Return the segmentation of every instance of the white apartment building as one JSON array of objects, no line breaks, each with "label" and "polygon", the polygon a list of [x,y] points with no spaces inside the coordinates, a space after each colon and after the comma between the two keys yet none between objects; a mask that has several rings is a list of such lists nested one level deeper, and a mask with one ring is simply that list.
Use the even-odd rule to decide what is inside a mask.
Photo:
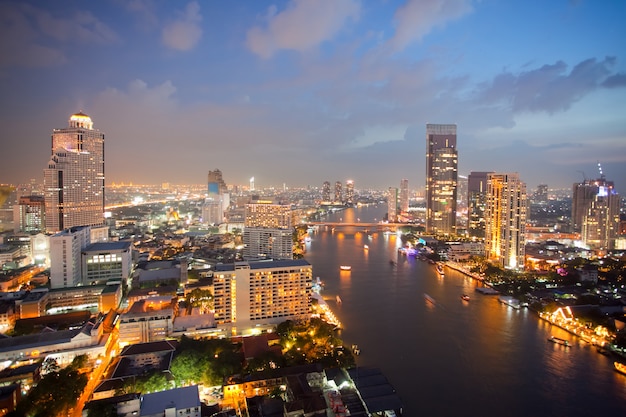
[{"label": "white apartment building", "polygon": [[50,237],[50,280],[51,288],[56,288],[71,287],[79,285],[82,279],[82,250],[90,244],[90,226],[80,227],[80,226],[64,230],[55,234]]}]

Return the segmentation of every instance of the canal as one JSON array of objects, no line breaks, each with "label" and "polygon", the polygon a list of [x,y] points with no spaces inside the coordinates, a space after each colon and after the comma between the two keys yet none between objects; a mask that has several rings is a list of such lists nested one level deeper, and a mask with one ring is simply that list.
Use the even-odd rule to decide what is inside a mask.
[{"label": "canal", "polygon": [[[626,376],[614,372],[611,358],[600,354],[592,347],[544,321],[527,309],[516,310],[499,302],[496,296],[484,295],[474,292],[478,282],[448,268],[443,278],[437,274],[433,265],[399,254],[400,240],[395,234],[339,227],[334,230],[323,226],[311,234],[305,257],[313,266],[314,276],[318,276],[326,284],[322,294],[343,325],[341,336],[347,345],[358,344],[362,354],[357,358],[358,365],[380,368],[401,397],[404,404],[404,416],[569,416],[626,415]],[[333,213],[327,221],[370,222],[381,220],[387,210],[384,205],[348,209]],[[546,341],[552,335],[568,340],[572,346],[568,347]],[[351,271],[340,271],[340,265],[351,265]],[[436,300],[434,304],[425,300],[424,293]],[[463,301],[460,296],[470,294],[470,301]],[[338,294],[342,303],[335,302]]]}]

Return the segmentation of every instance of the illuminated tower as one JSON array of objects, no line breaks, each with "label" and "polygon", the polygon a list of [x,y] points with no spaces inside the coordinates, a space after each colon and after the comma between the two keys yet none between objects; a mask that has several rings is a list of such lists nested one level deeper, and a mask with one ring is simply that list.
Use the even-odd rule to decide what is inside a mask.
[{"label": "illuminated tower", "polygon": [[104,133],[94,129],[91,118],[87,115],[80,112],[71,116],[69,120],[69,127],[64,129],[54,129],[52,135],[52,155],[47,167],[44,171],[44,185],[46,216],[46,230],[51,233],[78,226],[96,226],[104,224],[104,205],[105,201],[104,190]]},{"label": "illuminated tower", "polygon": [[224,213],[230,204],[230,200],[225,181],[223,180],[222,173],[219,169],[217,169],[208,173],[208,193],[202,208],[202,218],[204,223],[213,224],[221,224],[224,220]]},{"label": "illuminated tower", "polygon": [[398,207],[398,189],[394,187],[390,187],[388,190],[387,202],[388,210],[388,222],[396,222],[398,217],[397,209]]},{"label": "illuminated tower", "polygon": [[485,228],[486,220],[485,216],[487,189],[487,177],[490,172],[471,172],[468,177],[467,210],[468,214],[467,227],[468,233],[470,237],[485,238]]},{"label": "illuminated tower", "polygon": [[243,235],[243,255],[245,260],[264,259],[293,259],[293,232],[296,221],[297,211],[293,210],[290,205],[285,205],[260,202],[246,205],[245,224]]},{"label": "illuminated tower", "polygon": [[340,181],[336,181],[335,184],[334,202],[337,203],[342,203],[342,184]]},{"label": "illuminated tower", "polygon": [[602,173],[599,179],[591,180],[586,180],[582,183],[573,184],[572,222],[575,231],[580,231],[582,240],[590,249],[614,249],[619,227],[619,218],[620,198],[615,189],[613,181],[607,181]]},{"label": "illuminated tower", "polygon": [[502,267],[512,269],[520,269],[524,268],[525,246],[525,228],[527,217],[527,205],[526,184],[520,180],[517,173],[488,173],[487,177],[485,245],[487,258]]},{"label": "illuminated tower", "polygon": [[354,204],[354,181],[350,180],[349,179],[346,183],[346,204],[350,205]]},{"label": "illuminated tower", "polygon": [[458,156],[456,147],[457,137],[457,126],[453,124],[427,124],[426,129],[427,142],[426,165],[426,232],[436,234],[455,234],[456,229],[457,170],[458,166]]},{"label": "illuminated tower", "polygon": [[325,202],[330,202],[331,200],[331,196],[330,183],[329,181],[325,181],[323,184],[322,191],[322,201]]},{"label": "illuminated tower", "polygon": [[408,183],[408,179],[402,179],[400,183],[400,194],[399,198],[400,202],[400,210],[403,214],[408,212],[409,204],[409,196]]}]

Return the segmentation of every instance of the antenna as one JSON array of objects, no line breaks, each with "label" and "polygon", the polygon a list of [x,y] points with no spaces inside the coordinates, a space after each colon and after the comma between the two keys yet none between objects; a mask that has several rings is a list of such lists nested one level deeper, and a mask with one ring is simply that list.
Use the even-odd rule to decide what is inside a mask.
[{"label": "antenna", "polygon": [[598,161],[597,163],[600,175],[600,178],[604,179],[604,176],[600,162]]}]

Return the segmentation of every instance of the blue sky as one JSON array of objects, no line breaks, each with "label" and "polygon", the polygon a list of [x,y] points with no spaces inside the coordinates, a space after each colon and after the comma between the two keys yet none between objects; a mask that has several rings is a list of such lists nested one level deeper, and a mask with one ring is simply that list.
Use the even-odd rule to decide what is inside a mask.
[{"label": "blue sky", "polygon": [[354,180],[357,188],[388,188],[407,178],[412,189],[422,188],[425,180],[425,123],[457,123],[460,175],[475,171],[518,172],[531,191],[541,182],[558,189],[583,179],[598,177],[597,162],[623,195],[626,190],[626,2],[592,0],[535,2],[508,0],[371,0],[207,1],[112,0],[108,1],[0,1],[0,128],[2,155],[0,182],[17,184],[32,178],[41,179],[50,154],[51,129],[66,127],[69,115],[82,109],[106,135],[106,182],[162,183],[204,183],[208,170],[221,169],[228,184],[245,184],[254,175],[257,187],[321,185],[323,181]]}]

